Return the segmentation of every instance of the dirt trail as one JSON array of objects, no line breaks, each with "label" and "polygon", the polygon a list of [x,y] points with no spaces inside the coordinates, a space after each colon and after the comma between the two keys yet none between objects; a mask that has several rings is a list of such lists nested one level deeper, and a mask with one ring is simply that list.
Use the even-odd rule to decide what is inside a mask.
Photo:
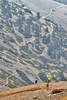
[{"label": "dirt trail", "polygon": [[67,100],[67,96],[63,98],[61,99],[63,100]]},{"label": "dirt trail", "polygon": [[[0,100],[43,100],[45,99],[43,98],[47,98],[44,100],[52,100],[53,99],[49,99],[49,97],[49,96],[54,89],[60,89],[67,90],[67,82],[61,82],[57,83],[51,83],[50,86],[50,88],[48,92],[46,88],[46,83],[44,83],[36,85],[27,86],[19,88],[13,89],[12,89],[9,91],[4,92],[0,92]],[[48,96],[48,99],[47,97],[45,96]],[[61,100],[59,99],[58,99],[56,100]],[[52,98],[54,98],[53,96]]]}]

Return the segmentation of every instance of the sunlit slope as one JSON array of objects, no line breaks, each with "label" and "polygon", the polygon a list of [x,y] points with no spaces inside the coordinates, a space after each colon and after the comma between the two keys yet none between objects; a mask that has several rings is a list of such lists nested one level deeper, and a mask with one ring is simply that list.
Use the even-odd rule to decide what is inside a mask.
[{"label": "sunlit slope", "polygon": [[[45,19],[44,20],[41,16],[40,18],[40,14],[35,12],[35,15],[33,11],[26,7],[22,1],[14,0],[0,0],[0,84],[1,90],[5,88],[5,87],[10,88],[14,88],[18,87],[35,83],[36,78],[40,84],[42,82],[47,82],[47,77],[48,73],[51,73],[51,81],[66,81],[67,79],[67,32],[61,27],[63,26],[57,27],[59,26],[55,24],[49,20]],[[8,83],[8,85],[5,84]]]},{"label": "sunlit slope", "polygon": [[53,0],[61,3],[65,3],[63,4],[67,5],[67,0]]},{"label": "sunlit slope", "polygon": [[24,1],[25,5],[36,12],[40,12],[41,15],[45,18],[49,19],[55,23],[62,26],[66,31],[67,29],[67,20],[66,22],[67,18],[67,5],[63,5],[66,4],[67,4],[67,0],[27,0],[29,1],[25,0],[20,0],[23,1]]},{"label": "sunlit slope", "polygon": [[[46,87],[46,83],[44,83],[37,85],[33,85],[29,86],[31,85],[28,86],[15,89],[9,90],[11,91],[1,92],[0,95],[0,100],[44,100],[45,97],[45,100],[49,100],[51,97],[51,100],[56,100],[54,99],[59,100],[62,98],[62,92],[57,94],[58,93],[52,94],[52,91],[55,89],[64,89],[63,91],[63,95],[67,95],[67,92],[64,93],[65,88],[66,90],[67,88],[67,86],[64,85],[67,84],[67,81],[66,83],[64,82],[60,82],[58,83],[50,84],[50,87],[48,91],[47,91]],[[61,83],[61,88],[59,86]],[[56,86],[57,84],[58,86],[59,87]],[[53,87],[54,86],[56,87]]]}]

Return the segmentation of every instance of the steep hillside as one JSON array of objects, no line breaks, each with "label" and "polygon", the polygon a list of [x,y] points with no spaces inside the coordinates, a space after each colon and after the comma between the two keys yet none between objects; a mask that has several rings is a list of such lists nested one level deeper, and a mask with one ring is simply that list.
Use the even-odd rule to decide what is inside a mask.
[{"label": "steep hillside", "polygon": [[61,3],[65,3],[63,4],[67,5],[67,0],[53,0]]},{"label": "steep hillside", "polygon": [[24,3],[18,0],[0,0],[0,81],[1,89],[2,91],[5,87],[6,89],[18,87],[24,85],[33,84],[37,78],[38,82],[40,82],[47,81],[47,77],[48,73],[51,73],[52,81],[61,81],[59,80],[66,81],[67,79],[67,33],[62,27],[55,24],[48,20],[44,20],[40,15],[39,13],[35,13],[25,6]]},{"label": "steep hillside", "polygon": [[[64,3],[55,2],[58,1],[62,1],[62,0],[23,0],[23,2],[24,2],[26,6],[30,8],[32,10],[36,12],[40,12],[41,16],[43,16],[43,18],[48,18],[49,19],[60,26],[61,25],[66,31],[67,29],[67,5],[62,4]],[[63,0],[64,1],[67,1],[67,0]],[[22,0],[21,0],[21,1],[22,1]]]}]

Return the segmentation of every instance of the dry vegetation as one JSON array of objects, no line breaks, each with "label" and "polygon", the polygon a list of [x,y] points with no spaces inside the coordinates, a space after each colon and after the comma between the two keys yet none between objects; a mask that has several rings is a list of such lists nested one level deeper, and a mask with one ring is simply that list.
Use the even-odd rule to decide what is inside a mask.
[{"label": "dry vegetation", "polygon": [[[50,89],[47,91],[46,87],[46,83],[44,83],[36,85],[27,86],[15,89],[11,89],[10,91],[2,92],[0,94],[0,100],[58,100],[62,99],[61,100],[63,99],[61,98],[61,96],[62,98],[61,93],[66,90],[67,92],[67,82],[60,82],[58,83],[51,83],[50,85]],[[57,94],[60,93],[60,96],[59,94],[57,99],[56,97],[56,93]],[[65,98],[63,100],[66,100],[67,100],[65,96]],[[50,95],[51,95],[51,99],[50,99]],[[66,96],[67,96],[67,94],[65,95]]]},{"label": "dry vegetation", "polygon": [[67,96],[63,98],[61,99],[63,100],[67,100]]}]

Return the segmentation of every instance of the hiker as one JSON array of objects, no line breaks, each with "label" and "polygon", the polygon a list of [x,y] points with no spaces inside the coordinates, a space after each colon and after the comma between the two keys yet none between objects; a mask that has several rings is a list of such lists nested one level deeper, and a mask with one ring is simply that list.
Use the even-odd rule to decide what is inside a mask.
[{"label": "hiker", "polygon": [[52,78],[48,77],[48,80],[46,88],[47,86],[47,91],[49,88],[49,84],[51,79]]},{"label": "hiker", "polygon": [[35,84],[39,83],[37,82],[39,81],[35,80]]}]

